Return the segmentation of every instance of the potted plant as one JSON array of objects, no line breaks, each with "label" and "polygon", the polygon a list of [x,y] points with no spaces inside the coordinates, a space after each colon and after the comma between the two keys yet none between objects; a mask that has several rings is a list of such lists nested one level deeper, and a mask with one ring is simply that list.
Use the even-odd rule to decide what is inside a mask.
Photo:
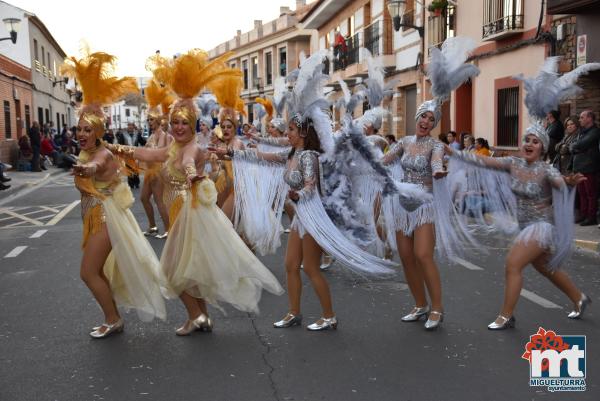
[{"label": "potted plant", "polygon": [[428,6],[428,11],[432,13],[436,16],[440,16],[443,10],[447,7],[449,1],[445,0],[433,0]]}]

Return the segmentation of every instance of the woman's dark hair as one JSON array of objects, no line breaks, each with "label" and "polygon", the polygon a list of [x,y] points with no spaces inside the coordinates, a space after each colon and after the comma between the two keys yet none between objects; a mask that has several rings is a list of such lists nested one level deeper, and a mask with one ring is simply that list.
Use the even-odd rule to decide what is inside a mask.
[{"label": "woman's dark hair", "polygon": [[385,135],[385,138],[389,140],[393,143],[397,142],[396,141],[396,137],[394,135],[388,134],[389,135]]},{"label": "woman's dark hair", "polygon": [[551,110],[550,113],[553,117],[555,120],[560,121],[560,110]]},{"label": "woman's dark hair", "polygon": [[489,150],[489,144],[487,140],[483,138],[477,138],[476,141],[479,145]]},{"label": "woman's dark hair", "polygon": [[[311,150],[316,151],[319,153],[323,153],[318,135],[314,127],[313,123],[311,119],[307,119],[306,121],[302,123],[298,130],[300,134],[304,139],[304,150]],[[288,159],[291,159],[295,153],[295,148],[292,148],[288,156]]]},{"label": "woman's dark hair", "polygon": [[447,138],[447,134],[443,133],[441,133],[438,135],[438,139],[442,142],[446,144],[449,144],[449,142]]}]

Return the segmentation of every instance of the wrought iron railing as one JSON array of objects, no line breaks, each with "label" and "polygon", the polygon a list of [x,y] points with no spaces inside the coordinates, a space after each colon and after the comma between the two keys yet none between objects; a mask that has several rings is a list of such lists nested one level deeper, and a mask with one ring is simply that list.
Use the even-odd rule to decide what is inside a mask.
[{"label": "wrought iron railing", "polygon": [[523,4],[523,0],[484,0],[484,23],[482,27],[482,38],[485,39],[504,32],[523,29],[524,25]]},{"label": "wrought iron railing", "polygon": [[360,46],[359,35],[357,32],[356,34],[346,39],[345,42],[346,46],[343,48],[339,46],[334,49],[334,71],[343,70],[348,66],[357,63],[359,60],[359,52]]},{"label": "wrought iron railing", "polygon": [[381,39],[382,39],[379,19],[372,24],[367,27],[363,30],[363,46],[370,51],[373,56],[377,56],[381,54]]}]

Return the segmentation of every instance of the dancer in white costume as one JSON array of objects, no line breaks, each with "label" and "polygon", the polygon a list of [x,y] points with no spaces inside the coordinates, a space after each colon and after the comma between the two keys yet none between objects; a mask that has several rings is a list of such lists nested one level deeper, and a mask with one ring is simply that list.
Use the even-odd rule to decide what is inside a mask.
[{"label": "dancer in white costume", "polygon": [[81,147],[78,164],[74,166],[75,184],[81,194],[81,201],[83,224],[83,256],[81,264],[81,277],[99,304],[105,316],[104,323],[94,328],[90,334],[94,338],[103,338],[123,330],[124,324],[116,306],[136,309],[141,320],[150,321],[154,316],[165,320],[166,312],[160,289],[161,277],[157,259],[129,209],[134,199],[128,186],[122,182],[120,171],[123,167],[101,141],[104,131],[105,118],[102,107],[116,101],[124,95],[138,91],[135,79],[130,77],[119,79],[112,76],[115,58],[105,53],[86,54],[80,59],[73,57],[67,59],[61,69],[62,74],[76,79],[82,90],[83,98],[76,134]]},{"label": "dancer in white costume", "polygon": [[212,321],[208,317],[205,301],[217,307],[223,301],[242,311],[257,312],[260,298],[263,289],[275,294],[282,294],[283,290],[277,280],[246,246],[234,230],[230,222],[216,204],[217,194],[214,183],[201,174],[209,153],[195,142],[194,128],[198,114],[192,99],[205,85],[212,89],[219,79],[241,79],[238,70],[228,68],[225,63],[229,54],[209,62],[208,54],[200,50],[192,50],[174,60],[164,59],[154,72],[156,78],[162,81],[178,95],[179,100],[173,105],[170,118],[174,142],[166,149],[149,149],[114,146],[120,155],[148,162],[166,162],[162,172],[165,183],[165,201],[169,207],[171,227],[160,262],[168,281],[169,296],[178,296],[187,308],[188,319],[175,333],[179,335],[187,335],[196,330],[212,330]]},{"label": "dancer in white costume", "polygon": [[[468,79],[478,74],[479,70],[473,65],[464,63],[470,50],[476,45],[473,40],[457,37],[448,39],[443,45],[441,51],[436,48],[431,48],[431,58],[427,73],[432,85],[433,100],[426,101],[418,109],[416,115],[416,135],[401,138],[383,158],[384,163],[390,165],[396,163],[396,171],[404,181],[420,185],[433,195],[433,201],[424,204],[412,211],[408,211],[396,197],[389,197],[383,201],[388,243],[393,247],[397,247],[403,266],[406,279],[415,302],[415,308],[401,320],[405,322],[415,322],[426,316],[428,317],[424,327],[427,331],[437,329],[443,320],[442,293],[439,271],[434,258],[434,247],[446,253],[451,253],[463,247],[469,237],[465,226],[461,225],[459,219],[452,219],[456,214],[444,178],[447,173],[443,168],[444,147],[442,143],[430,136],[431,131],[441,120],[441,104],[449,98],[450,93]],[[426,288],[431,301],[431,309],[427,300]]]},{"label": "dancer in white costume", "polygon": [[[559,58],[547,58],[537,77],[524,79],[526,91],[525,103],[533,120],[524,135],[519,155],[512,157],[492,158],[449,149],[456,159],[451,160],[451,171],[467,170],[467,183],[469,189],[482,195],[485,205],[501,219],[492,220],[492,226],[504,229],[516,237],[506,258],[504,303],[496,320],[488,325],[489,330],[500,330],[515,326],[514,312],[522,287],[522,271],[530,264],[570,298],[574,306],[568,317],[573,319],[580,318],[591,300],[575,286],[565,271],[559,269],[563,262],[569,257],[573,241],[575,191],[572,187],[585,178],[580,174],[564,177],[553,167],[543,161],[549,145],[549,139],[542,123],[548,112],[557,109],[562,99],[576,94],[579,88],[574,84],[579,76],[595,69],[600,69],[600,63],[586,64],[561,77],[557,74]],[[487,227],[491,221],[476,215],[481,225]],[[518,223],[510,226],[504,223],[510,216]]]}]

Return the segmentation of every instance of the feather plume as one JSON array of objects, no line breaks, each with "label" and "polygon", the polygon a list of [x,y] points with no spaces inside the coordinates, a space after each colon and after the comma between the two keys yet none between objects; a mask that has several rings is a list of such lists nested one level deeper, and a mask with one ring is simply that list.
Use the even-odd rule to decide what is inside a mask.
[{"label": "feather plume", "polygon": [[592,71],[600,69],[600,63],[589,63],[581,66],[561,77],[558,73],[558,65],[561,57],[549,57],[544,62],[536,77],[526,78],[521,74],[514,77],[524,82],[525,90],[526,88],[525,104],[532,119],[543,120],[549,112],[557,109],[561,101],[567,98],[575,95],[581,92],[581,88],[576,85],[576,82],[579,77]]},{"label": "feather plume", "polygon": [[384,98],[385,78],[385,71],[383,66],[383,62],[381,58],[374,59],[368,49],[362,48],[361,50],[363,59],[366,60],[368,68],[368,78],[364,80],[366,87],[366,96],[370,106],[373,108],[380,106]]},{"label": "feather plume", "polygon": [[212,94],[205,93],[198,97],[196,103],[199,109],[202,116],[211,116],[213,112],[219,109],[219,105],[215,96]]},{"label": "feather plume", "polygon": [[277,77],[274,82],[274,91],[272,103],[276,113],[276,117],[282,117],[287,100],[290,94],[286,84],[285,78],[281,77]]},{"label": "feather plume", "polygon": [[446,39],[441,50],[435,47],[431,48],[430,64],[428,68],[427,75],[431,82],[432,87],[431,91],[433,96],[443,101],[449,97],[451,92],[457,88],[469,79],[479,74],[479,70],[474,64],[464,63],[476,45],[473,39],[465,37],[454,37]]},{"label": "feather plume", "polygon": [[269,99],[257,97],[254,101],[263,106],[265,114],[261,115],[261,119],[266,113],[267,119],[269,121],[273,118],[273,114],[274,108],[272,101]]},{"label": "feather plume", "polygon": [[85,49],[82,58],[68,57],[60,68],[61,75],[76,79],[80,87],[83,94],[82,107],[93,106],[97,109],[103,105],[113,103],[129,93],[138,93],[139,89],[135,78],[131,77],[117,78],[113,76],[116,61],[116,57],[107,53],[101,52],[90,53]]},{"label": "feather plume", "polygon": [[245,114],[244,111],[244,103],[240,96],[243,86],[243,82],[240,75],[236,76],[227,77],[217,80],[210,85],[210,89],[223,109],[231,109]]},{"label": "feather plume", "polygon": [[361,89],[363,86],[359,87],[353,95],[344,80],[338,80],[342,91],[342,97],[337,101],[335,105],[338,109],[343,107],[345,111],[345,114],[351,115],[356,107],[364,101],[365,97],[365,91]]},{"label": "feather plume", "polygon": [[[147,86],[144,91],[144,94],[150,110],[155,109],[162,105],[164,100],[169,97],[169,93],[168,88],[160,86],[154,79],[150,79]],[[172,99],[172,97],[169,98]]]}]

